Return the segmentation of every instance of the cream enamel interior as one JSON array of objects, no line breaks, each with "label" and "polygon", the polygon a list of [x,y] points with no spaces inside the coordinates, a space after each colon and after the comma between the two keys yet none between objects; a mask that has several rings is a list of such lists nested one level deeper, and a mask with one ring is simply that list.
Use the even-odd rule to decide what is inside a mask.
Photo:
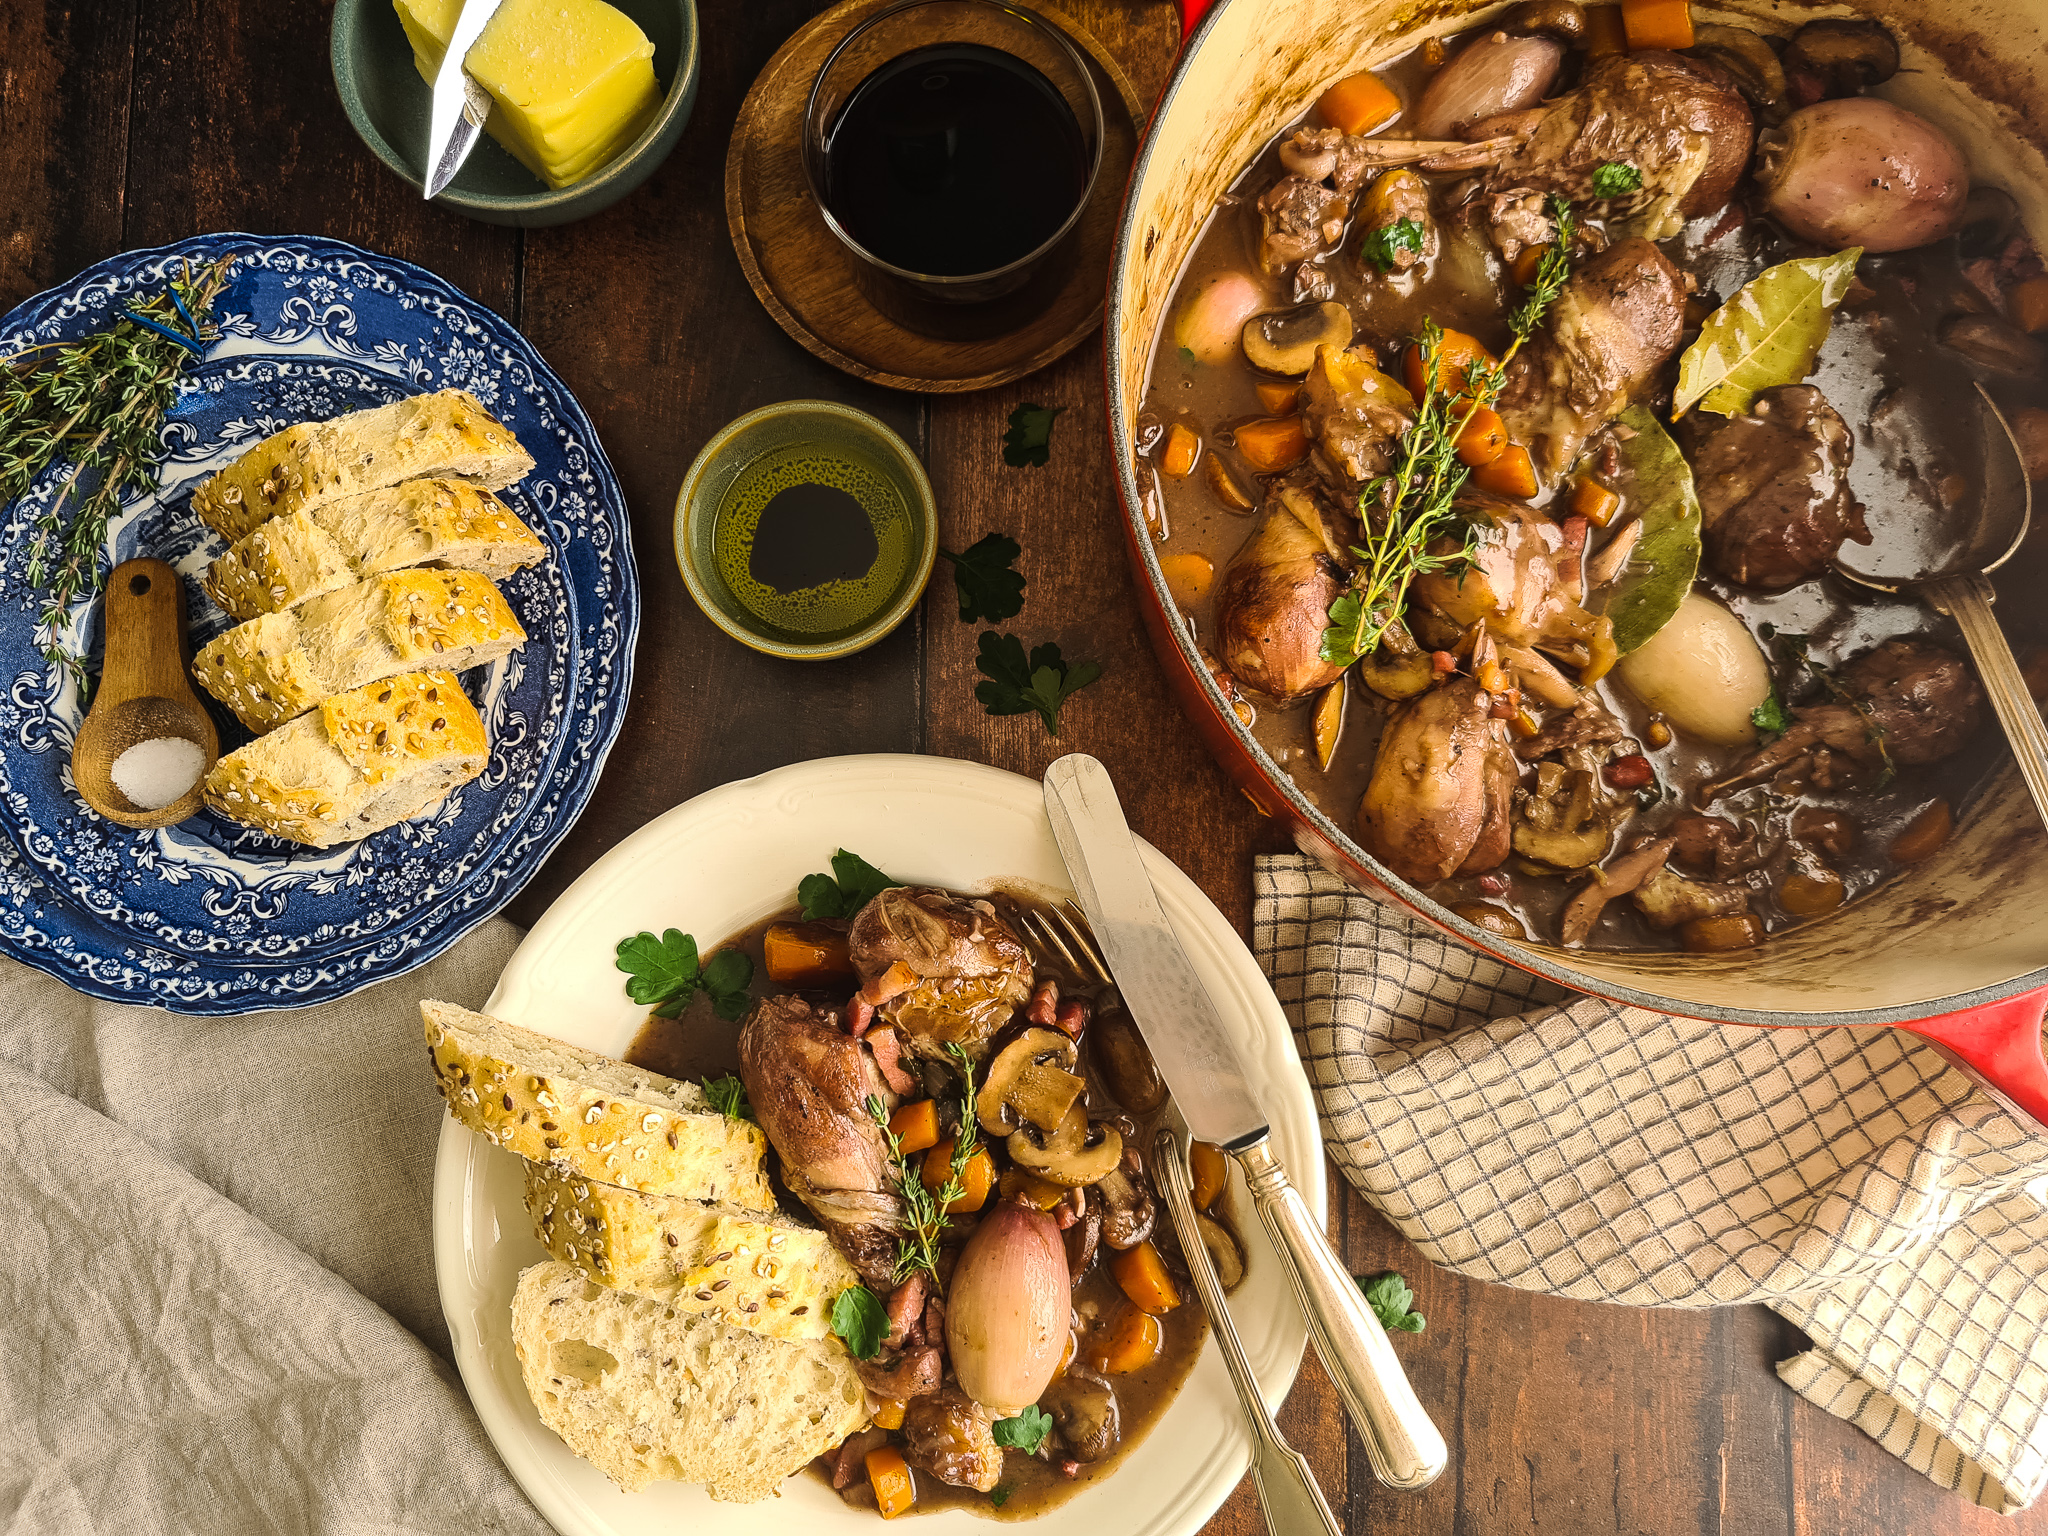
[{"label": "cream enamel interior", "polygon": [[[1178,639],[1217,713],[1267,784],[1293,803],[1299,845],[1353,881],[1517,962],[1579,988],[1704,1016],[1788,1023],[1875,1022],[1920,1018],[2048,983],[2048,840],[2013,769],[1982,797],[1940,855],[1831,918],[1781,934],[1759,949],[1722,956],[1570,951],[1485,937],[1379,867],[1349,838],[1349,815],[1335,822],[1314,810],[1214,692],[1185,633]],[[1131,430],[1177,278],[1221,195],[1255,154],[1329,82],[1392,58],[1428,37],[1462,29],[1503,7],[1450,0],[1221,0],[1190,39],[1149,132],[1133,177],[1112,283],[1108,347],[1111,428],[1126,502],[1157,604],[1175,611],[1138,511],[1131,469]],[[1912,0],[1880,6],[1697,5],[1699,17],[1784,33],[1814,15],[1876,15],[1902,39],[1903,69],[1880,93],[1934,120],[1967,148],[1975,180],[2003,186],[2017,198],[2037,245],[2048,247],[2048,7],[2035,0]]]}]

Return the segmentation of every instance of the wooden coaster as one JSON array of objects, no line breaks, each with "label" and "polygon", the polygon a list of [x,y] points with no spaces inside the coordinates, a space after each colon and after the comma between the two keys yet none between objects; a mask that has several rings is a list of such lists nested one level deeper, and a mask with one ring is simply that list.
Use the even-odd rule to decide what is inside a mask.
[{"label": "wooden coaster", "polygon": [[1060,288],[1031,321],[1004,335],[977,341],[945,340],[910,330],[877,310],[856,285],[852,258],[824,223],[800,163],[803,117],[810,89],[827,56],[858,24],[891,0],[845,0],[804,26],[777,52],[754,83],[742,106],[729,146],[725,187],[726,213],[738,259],[755,293],[784,330],[815,355],[854,376],[904,390],[937,393],[977,391],[1014,381],[1057,359],[1100,328],[1120,203],[1134,159],[1144,110],[1129,81],[1105,49],[1072,19],[1046,5],[1034,4],[1035,13],[1060,28],[1090,62],[1105,119],[1102,163],[1080,223],[1078,255]]}]

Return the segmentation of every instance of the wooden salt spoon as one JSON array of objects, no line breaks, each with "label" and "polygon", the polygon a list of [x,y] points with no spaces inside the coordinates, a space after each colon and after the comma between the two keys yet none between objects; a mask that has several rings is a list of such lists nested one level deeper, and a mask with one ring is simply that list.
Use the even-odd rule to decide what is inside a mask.
[{"label": "wooden salt spoon", "polygon": [[[99,689],[73,746],[72,773],[76,788],[92,808],[109,819],[135,829],[157,828],[185,820],[200,808],[203,780],[219,758],[219,741],[215,725],[193,691],[185,663],[185,606],[182,582],[173,568],[161,560],[143,558],[123,562],[109,576],[105,602],[106,651]],[[112,779],[114,760],[135,744],[167,737],[196,742],[204,756],[204,766],[189,792],[171,804],[153,811],[135,805]]]}]

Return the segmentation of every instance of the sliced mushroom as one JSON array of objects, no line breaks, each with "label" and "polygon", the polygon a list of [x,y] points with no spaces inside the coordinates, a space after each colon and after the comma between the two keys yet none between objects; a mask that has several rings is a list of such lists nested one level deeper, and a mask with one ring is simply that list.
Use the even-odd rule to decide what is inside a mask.
[{"label": "sliced mushroom", "polygon": [[1120,1441],[1120,1417],[1117,1396],[1107,1380],[1084,1368],[1074,1367],[1048,1387],[1037,1405],[1051,1417],[1064,1445],[1077,1462],[1095,1462],[1113,1453]]},{"label": "sliced mushroom", "polygon": [[1074,1187],[1095,1184],[1117,1167],[1122,1157],[1123,1139],[1113,1127],[1088,1121],[1084,1106],[1077,1100],[1056,1129],[1046,1134],[1027,1122],[1008,1136],[1006,1146],[1012,1161],[1051,1182]]},{"label": "sliced mushroom", "polygon": [[1502,907],[1483,901],[1454,903],[1449,910],[1483,930],[1499,936],[1521,940],[1527,940],[1526,928],[1513,913]]},{"label": "sliced mushroom", "polygon": [[2043,346],[2036,339],[1992,315],[1972,314],[1953,317],[1943,324],[1938,334],[1941,343],[1976,364],[1999,374],[2018,376],[2034,373],[2043,362]]},{"label": "sliced mushroom", "polygon": [[1072,1069],[1079,1063],[1076,1043],[1061,1030],[1033,1026],[1026,1029],[998,1053],[991,1063],[975,1104],[981,1127],[991,1136],[1007,1136],[1025,1120],[1047,1132],[1060,1126],[1087,1085]]},{"label": "sliced mushroom", "polygon": [[1101,1235],[1102,1221],[1098,1212],[1090,1210],[1062,1234],[1067,1257],[1071,1286],[1077,1289],[1083,1280],[1096,1253]]},{"label": "sliced mushroom", "polygon": [[1328,344],[1341,350],[1349,345],[1356,329],[1349,311],[1343,304],[1323,301],[1255,316],[1245,324],[1241,334],[1242,350],[1253,367],[1274,375],[1304,377],[1314,363],[1318,347]]},{"label": "sliced mushroom", "polygon": [[1138,1116],[1150,1115],[1165,1103],[1167,1092],[1149,1050],[1127,1012],[1113,1002],[1104,1007],[1088,1034],[1089,1046],[1099,1079],[1119,1106]]},{"label": "sliced mushroom", "polygon": [[1782,118],[1787,90],[1786,70],[1764,36],[1745,28],[1706,24],[1695,28],[1695,46],[1688,51],[1692,56],[1706,58],[1726,70],[1743,94],[1773,123]]},{"label": "sliced mushroom", "polygon": [[1891,78],[1899,69],[1900,53],[1896,41],[1883,25],[1867,19],[1827,18],[1808,22],[1794,34],[1784,54],[1784,69],[1814,78],[1828,97],[1851,96]]},{"label": "sliced mushroom", "polygon": [[1102,1210],[1102,1240],[1118,1252],[1133,1248],[1153,1234],[1156,1216],[1156,1204],[1134,1149],[1126,1147],[1120,1164],[1103,1177],[1096,1188]]},{"label": "sliced mushroom", "polygon": [[1204,457],[1204,475],[1213,493],[1231,512],[1248,513],[1254,509],[1255,502],[1239,483],[1235,474],[1218,454],[1212,453]]},{"label": "sliced mushroom", "polygon": [[1608,851],[1615,826],[1630,805],[1625,801],[1601,796],[1595,772],[1548,761],[1537,764],[1534,790],[1517,790],[1512,846],[1522,856],[1561,870],[1583,869],[1595,863]]},{"label": "sliced mushroom", "polygon": [[1654,870],[1632,893],[1634,904],[1651,926],[1664,932],[1700,918],[1747,912],[1750,894],[1746,887],[1689,880],[1666,866]]},{"label": "sliced mushroom", "polygon": [[1225,1225],[1206,1214],[1197,1212],[1195,1218],[1205,1246],[1215,1267],[1219,1281],[1226,1293],[1231,1291],[1242,1281],[1245,1271],[1244,1259],[1235,1237]]},{"label": "sliced mushroom", "polygon": [[1435,680],[1434,667],[1428,654],[1421,649],[1403,622],[1397,619],[1389,624],[1378,647],[1358,663],[1359,679],[1375,693],[1386,699],[1398,702],[1417,696],[1428,689]]}]

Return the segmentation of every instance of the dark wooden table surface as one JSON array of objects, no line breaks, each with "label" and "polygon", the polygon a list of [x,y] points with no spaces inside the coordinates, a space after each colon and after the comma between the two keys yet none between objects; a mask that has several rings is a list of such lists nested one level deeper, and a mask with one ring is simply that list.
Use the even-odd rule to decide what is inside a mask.
[{"label": "dark wooden table surface", "polygon": [[[625,202],[583,224],[524,234],[474,223],[424,203],[376,162],[352,134],[328,75],[328,6],[304,0],[0,0],[0,310],[110,254],[210,230],[322,233],[424,264],[519,324],[593,416],[630,499],[645,607],[630,712],[595,797],[566,845],[510,910],[529,923],[596,856],[662,810],[714,785],[797,760],[854,752],[919,752],[970,758],[1035,776],[1063,749],[1096,753],[1125,786],[1133,821],[1245,928],[1252,854],[1285,845],[1208,760],[1170,701],[1140,629],[1115,523],[1099,346],[1087,346],[1017,386],[959,399],[899,395],[841,377],[785,336],[751,297],[727,238],[721,191],[727,137],[747,86],[778,45],[818,7],[806,0],[707,0],[701,89],[693,118],[666,166]],[[2007,1523],[1933,1487],[1853,1429],[1793,1396],[1771,1371],[1804,1340],[1761,1306],[1678,1313],[1576,1303],[1463,1280],[1429,1267],[1332,1172],[1332,1230],[1357,1272],[1397,1267],[1412,1280],[1429,1329],[1396,1345],[1453,1448],[1450,1472],[1420,1495],[1379,1490],[1312,1355],[1281,1419],[1353,1533],[1639,1533],[2048,1533],[2048,1511]],[[918,447],[929,465],[949,548],[1001,529],[1020,539],[1031,587],[1015,629],[1103,663],[1105,678],[1067,704],[1059,743],[1030,716],[991,720],[972,700],[974,627],[958,623],[943,572],[917,617],[860,657],[811,666],[770,661],[727,640],[689,603],[670,551],[672,497],[692,456],[719,426],[747,409],[793,396],[837,399],[876,413]],[[1155,0],[1062,0],[1117,55],[1148,100],[1161,84],[1177,39],[1171,8]],[[1007,469],[998,450],[1007,412],[1022,399],[1065,407],[1046,469]],[[1258,1532],[1262,1519],[1247,1481],[1210,1526],[1215,1533]]]}]

